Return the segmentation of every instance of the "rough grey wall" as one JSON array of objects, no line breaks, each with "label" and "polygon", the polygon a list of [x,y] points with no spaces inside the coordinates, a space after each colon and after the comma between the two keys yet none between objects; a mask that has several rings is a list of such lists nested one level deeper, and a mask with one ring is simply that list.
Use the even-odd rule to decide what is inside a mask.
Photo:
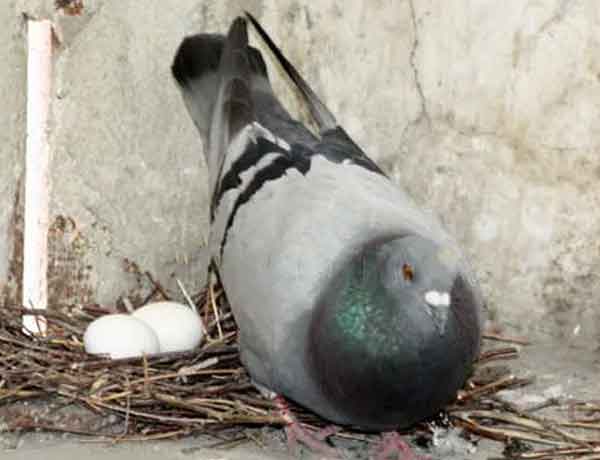
[{"label": "rough grey wall", "polygon": [[138,287],[136,274],[127,275],[123,270],[125,259],[129,260],[143,271],[148,270],[167,287],[175,287],[171,275],[179,277],[190,290],[196,290],[203,284],[205,260],[200,251],[207,231],[206,208],[206,171],[201,165],[201,146],[170,77],[170,63],[175,49],[184,34],[184,25],[195,2],[174,0],[143,3],[128,1],[86,2],[83,17],[62,17],[64,48],[57,59],[56,97],[54,104],[55,127],[53,142],[55,153],[53,165],[53,214],[73,218],[76,228],[65,229],[73,235],[70,243],[61,238],[58,246],[69,255],[66,270],[87,280],[89,297],[105,302],[112,301],[120,294]]},{"label": "rough grey wall", "polygon": [[0,60],[2,67],[0,74],[0,214],[0,304],[3,298],[13,299],[18,296],[16,278],[20,277],[18,259],[13,262],[13,254],[19,251],[19,238],[21,223],[14,205],[19,198],[19,185],[23,170],[25,118],[26,57],[22,43],[22,21],[14,15],[14,1],[5,1],[0,4]]},{"label": "rough grey wall", "polygon": [[[170,79],[169,66],[175,48],[185,32],[223,30],[243,7],[255,13],[357,141],[422,204],[437,210],[466,247],[480,274],[494,316],[522,331],[552,334],[575,346],[598,346],[600,315],[596,307],[600,261],[598,205],[600,198],[600,128],[600,4],[594,0],[546,0],[528,1],[458,0],[451,3],[422,0],[372,0],[301,2],[289,0],[222,1],[132,0],[84,0],[84,14],[76,18],[53,13],[63,30],[64,42],[57,58],[53,138],[53,296],[110,302],[139,288],[136,275],[122,270],[126,258],[173,288],[172,272],[193,289],[202,284],[205,261],[201,247],[206,235],[206,176],[197,137]],[[1,76],[2,102],[15,107],[20,119],[0,112],[0,127],[11,127],[9,139],[0,146],[1,160],[21,158],[24,53],[22,36],[3,30],[0,39],[16,67]],[[17,172],[0,171],[0,187],[13,202]],[[296,110],[296,99],[282,80],[275,83],[290,108]],[[0,242],[0,275],[5,275],[11,248]],[[11,211],[0,211],[0,231],[6,232]]]}]

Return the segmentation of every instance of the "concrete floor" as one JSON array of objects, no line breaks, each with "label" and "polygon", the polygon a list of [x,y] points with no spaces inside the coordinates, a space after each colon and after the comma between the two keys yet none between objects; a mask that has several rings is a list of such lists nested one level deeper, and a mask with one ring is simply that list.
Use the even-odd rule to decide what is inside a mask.
[{"label": "concrete floor", "polygon": [[217,449],[203,448],[201,443],[191,439],[175,442],[126,444],[112,445],[103,444],[99,445],[76,441],[55,440],[41,441],[35,436],[28,436],[17,450],[1,452],[2,458],[8,460],[60,460],[80,458],[91,460],[122,460],[126,459],[165,460],[254,460],[266,459],[273,460],[280,460],[292,458],[283,451],[279,453],[273,451],[267,452],[257,447],[251,446],[240,447],[226,451]]},{"label": "concrete floor", "polygon": [[[176,441],[128,443],[115,444],[91,442],[83,439],[70,438],[66,439],[47,434],[34,434],[22,436],[18,439],[5,440],[5,444],[10,444],[0,454],[2,460],[63,460],[68,459],[107,460],[143,459],[148,460],[278,460],[292,459],[318,460],[327,458],[303,450],[296,457],[287,452],[280,433],[271,430],[253,433],[260,437],[260,442],[264,442],[263,446],[250,442],[234,448],[222,449],[208,447],[215,444],[214,439],[192,437]],[[433,460],[460,460],[465,459],[484,460],[491,456],[498,456],[502,450],[500,444],[489,441],[482,442],[476,447],[458,437],[458,431],[453,430],[440,439],[440,446],[432,449],[422,450],[414,448],[416,452],[426,454]],[[336,443],[345,460],[358,460],[368,458],[369,447],[364,443],[353,441],[341,443]]]},{"label": "concrete floor", "polygon": [[[89,440],[44,433],[22,435],[0,434],[0,457],[4,460],[53,460],[77,458],[92,460],[123,460],[131,458],[143,458],[147,460],[223,460],[262,459],[275,460],[293,458],[312,460],[323,458],[304,451],[300,457],[293,457],[287,452],[281,430],[256,429],[248,431],[257,442],[250,441],[233,449],[210,448],[219,441],[208,437],[190,437],[175,441],[112,444],[95,442]],[[535,376],[537,380],[533,384],[517,391],[504,392],[504,396],[517,404],[528,405],[550,397],[585,399],[585,400],[600,399],[600,391],[597,385],[597,377],[600,373],[600,361],[596,354],[585,352],[577,348],[560,347],[550,342],[523,347],[520,359],[510,364],[512,372],[519,376]],[[419,451],[427,455],[433,460],[485,460],[491,457],[500,457],[503,447],[501,443],[484,440],[474,445],[463,440],[456,429],[448,432],[440,432],[435,446]],[[336,438],[334,441],[347,460],[367,459],[370,445],[357,441],[342,441]]]}]

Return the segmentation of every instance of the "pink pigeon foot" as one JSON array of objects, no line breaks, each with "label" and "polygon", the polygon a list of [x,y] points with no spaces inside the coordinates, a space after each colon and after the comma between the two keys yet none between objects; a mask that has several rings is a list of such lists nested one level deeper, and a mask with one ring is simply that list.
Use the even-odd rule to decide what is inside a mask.
[{"label": "pink pigeon foot", "polygon": [[381,440],[374,446],[372,454],[370,458],[372,460],[429,460],[429,457],[424,457],[415,454],[410,447],[397,432],[391,432],[389,433],[384,433]]},{"label": "pink pigeon foot", "polygon": [[287,438],[288,448],[294,457],[297,453],[297,449],[298,443],[303,444],[317,454],[324,455],[326,459],[337,459],[341,458],[340,453],[334,448],[328,445],[325,441],[328,437],[339,431],[339,427],[329,426],[315,433],[311,433],[307,429],[303,428],[292,413],[285,399],[280,396],[276,396],[275,401],[280,412],[286,423],[285,429]]}]

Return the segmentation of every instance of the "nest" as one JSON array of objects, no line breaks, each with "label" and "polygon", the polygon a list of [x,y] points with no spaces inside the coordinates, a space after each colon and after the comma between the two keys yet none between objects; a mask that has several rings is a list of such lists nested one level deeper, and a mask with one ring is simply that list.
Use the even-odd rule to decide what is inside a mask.
[{"label": "nest", "polygon": [[[43,312],[48,326],[46,337],[32,337],[22,332],[21,315],[30,311],[7,305],[0,308],[0,417],[4,416],[7,430],[13,432],[40,430],[71,433],[105,439],[132,441],[172,438],[199,433],[212,434],[234,440],[249,426],[284,426],[286,421],[273,402],[262,397],[252,384],[240,361],[237,345],[237,328],[225,297],[217,286],[211,286],[188,300],[198,306],[207,329],[206,340],[199,348],[189,352],[162,354],[140,358],[113,360],[87,355],[83,349],[82,336],[88,323],[100,316],[118,311],[96,305],[59,307]],[[441,423],[463,428],[466,437],[487,438],[505,443],[504,458],[545,460],[566,457],[584,459],[600,459],[600,405],[591,402],[550,400],[534,407],[519,407],[502,398],[500,391],[528,385],[533,380],[518,377],[511,372],[508,363],[518,358],[518,345],[524,345],[522,341],[489,334],[486,349],[479,358],[474,375],[459,393],[455,402],[444,410],[441,417],[418,425],[408,432],[431,440],[435,425]],[[327,423],[295,405],[293,410],[303,425],[314,429]],[[333,435],[369,442],[373,438],[343,429]],[[548,417],[544,411],[550,407],[566,409]],[[165,291],[158,286],[154,293],[166,299]],[[595,437],[581,435],[581,430],[594,431]]]}]

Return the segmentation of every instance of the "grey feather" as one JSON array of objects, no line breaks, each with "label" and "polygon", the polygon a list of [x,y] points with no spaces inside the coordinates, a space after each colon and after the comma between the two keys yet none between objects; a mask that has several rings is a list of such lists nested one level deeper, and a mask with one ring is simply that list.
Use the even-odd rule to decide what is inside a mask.
[{"label": "grey feather", "polygon": [[[218,40],[212,53],[202,51],[207,43],[189,38],[181,46],[172,68],[187,107],[198,128],[209,149],[207,157],[213,201],[209,248],[239,325],[242,360],[255,381],[298,402],[334,422],[371,430],[406,426],[431,415],[450,400],[467,377],[480,346],[482,295],[459,246],[432,214],[420,208],[382,172],[337,123],[330,112],[253,17],[249,18],[300,90],[322,130],[317,138],[285,110],[272,90],[260,53],[248,46],[245,19],[235,20],[226,39]],[[208,90],[206,73],[193,72],[202,65],[180,64],[194,54],[183,45],[202,42],[197,57],[221,54],[217,70],[213,61],[203,67],[218,78],[212,79]],[[209,119],[201,105],[213,107]]]}]

